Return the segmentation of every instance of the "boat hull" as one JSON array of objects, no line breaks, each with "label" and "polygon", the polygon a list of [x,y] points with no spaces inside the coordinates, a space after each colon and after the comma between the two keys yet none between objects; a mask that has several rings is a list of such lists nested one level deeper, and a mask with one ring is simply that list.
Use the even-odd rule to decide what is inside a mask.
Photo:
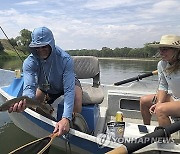
[{"label": "boat hull", "polygon": [[[56,122],[48,119],[44,117],[29,109],[26,109],[24,112],[20,113],[10,113],[9,116],[16,126],[28,133],[37,138],[41,138],[49,135],[53,132]],[[89,140],[85,139],[88,138],[87,134],[71,129],[66,139],[63,136],[57,137],[54,139],[52,144],[57,147],[65,151],[70,149],[66,149],[67,140],[70,144],[71,151],[79,153],[104,153],[112,149],[113,148],[107,147],[100,147],[97,142],[97,138],[92,136],[89,138],[93,138],[93,140]]]}]

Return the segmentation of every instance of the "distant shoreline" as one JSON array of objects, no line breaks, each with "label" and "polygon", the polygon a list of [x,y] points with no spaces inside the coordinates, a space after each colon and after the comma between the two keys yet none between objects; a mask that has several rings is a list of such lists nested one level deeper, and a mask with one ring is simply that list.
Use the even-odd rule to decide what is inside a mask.
[{"label": "distant shoreline", "polygon": [[[101,59],[104,60],[122,60],[137,61],[158,61],[161,59],[159,58],[133,58],[119,57],[97,57],[100,61]],[[17,59],[19,58],[17,54],[13,52],[13,54],[10,54],[0,55],[0,60]],[[21,54],[20,56],[25,59],[28,55],[25,56]]]},{"label": "distant shoreline", "polygon": [[130,60],[137,61],[158,61],[161,59],[157,58],[152,59],[144,58],[127,58],[121,57],[123,58],[117,57],[98,57],[96,58],[101,59],[114,60],[128,60],[132,61]]}]

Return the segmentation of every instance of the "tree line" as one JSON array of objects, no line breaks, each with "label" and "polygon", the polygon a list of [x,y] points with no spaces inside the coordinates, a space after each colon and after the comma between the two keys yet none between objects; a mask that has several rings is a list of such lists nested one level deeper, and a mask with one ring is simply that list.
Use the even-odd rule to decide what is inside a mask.
[{"label": "tree line", "polygon": [[89,50],[89,49],[74,50],[70,50],[66,51],[71,55],[74,56],[78,55],[79,56],[88,56],[105,57],[124,57],[141,58],[149,58],[156,57],[158,50],[150,47],[147,45],[146,45],[142,48],[131,48],[127,47],[119,48],[118,47],[114,49],[108,48],[109,47],[104,47],[100,50],[94,49]]},{"label": "tree line", "polygon": [[[155,57],[155,54],[156,56],[158,52],[157,49],[152,48],[147,45],[150,43],[146,43],[143,48],[131,48],[127,47],[119,48],[112,49],[107,47],[101,47],[103,48],[99,50],[95,49],[85,49],[67,50],[67,51],[70,55],[75,56],[87,56],[106,57],[123,57],[142,58],[148,58]],[[29,45],[31,41],[31,31],[27,30],[28,29],[24,29],[20,31],[20,36],[15,37],[17,38],[12,38],[8,40],[12,46],[14,46],[18,51],[28,55],[30,52]],[[0,40],[0,53],[5,52],[5,49],[3,45]],[[155,43],[159,43],[157,42],[152,42]]]}]

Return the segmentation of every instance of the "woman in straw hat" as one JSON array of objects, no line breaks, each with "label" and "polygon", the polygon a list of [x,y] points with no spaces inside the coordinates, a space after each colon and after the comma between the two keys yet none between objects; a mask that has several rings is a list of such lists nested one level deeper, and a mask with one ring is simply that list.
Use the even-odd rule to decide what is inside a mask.
[{"label": "woman in straw hat", "polygon": [[178,117],[180,117],[180,36],[172,35],[165,35],[163,36],[162,36],[159,44],[150,44],[151,47],[159,48],[159,52],[162,59],[158,64],[157,66],[158,72],[158,77],[159,81],[157,93],[143,96],[140,99],[140,108],[143,119],[144,124],[149,125],[150,125],[151,117],[152,114],[155,114],[159,123],[159,126],[165,126],[170,124],[171,122],[169,116],[177,118]]}]

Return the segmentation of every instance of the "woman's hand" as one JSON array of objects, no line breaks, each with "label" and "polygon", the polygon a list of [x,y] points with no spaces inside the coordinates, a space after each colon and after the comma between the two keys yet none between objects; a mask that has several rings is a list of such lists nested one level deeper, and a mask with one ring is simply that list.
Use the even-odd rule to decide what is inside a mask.
[{"label": "woman's hand", "polygon": [[70,128],[69,119],[65,118],[62,118],[58,123],[57,121],[55,128],[53,132],[54,133],[58,132],[58,136],[62,135],[68,132]]},{"label": "woman's hand", "polygon": [[151,106],[149,110],[150,114],[154,114],[152,113],[156,114],[155,113],[156,104],[155,104]]}]

